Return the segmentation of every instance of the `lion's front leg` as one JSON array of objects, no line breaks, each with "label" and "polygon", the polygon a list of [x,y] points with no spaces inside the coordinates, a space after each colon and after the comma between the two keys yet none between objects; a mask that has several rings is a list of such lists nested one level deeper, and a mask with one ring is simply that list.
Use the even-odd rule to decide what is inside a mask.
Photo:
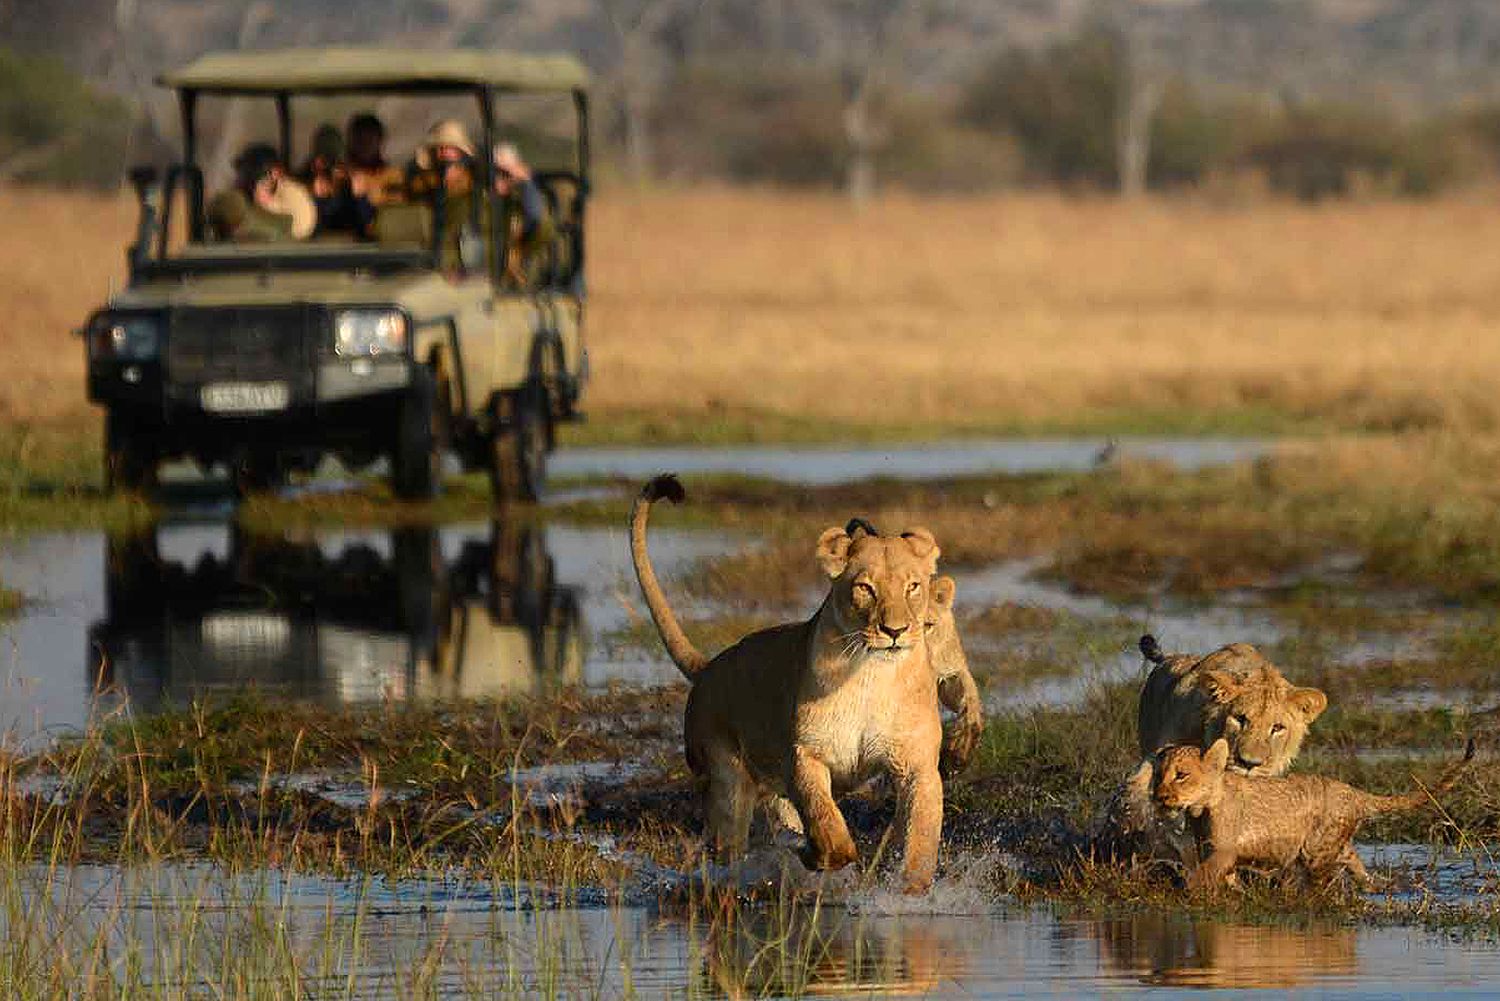
[{"label": "lion's front leg", "polygon": [[970,671],[964,670],[945,676],[939,681],[938,692],[942,705],[957,715],[957,719],[947,728],[943,740],[940,770],[943,776],[950,777],[957,774],[966,767],[977,745],[983,730],[982,704],[977,685]]},{"label": "lion's front leg", "polygon": [[793,800],[806,829],[808,843],[803,856],[804,863],[811,869],[839,869],[857,860],[857,850],[833,795],[831,775],[827,765],[799,745],[795,750],[794,771],[792,784]]},{"label": "lion's front leg", "polygon": [[910,894],[924,893],[930,888],[936,873],[941,835],[943,808],[943,793],[941,776],[937,768],[930,765],[908,773],[896,775],[898,791],[898,821],[903,826],[903,892]]}]

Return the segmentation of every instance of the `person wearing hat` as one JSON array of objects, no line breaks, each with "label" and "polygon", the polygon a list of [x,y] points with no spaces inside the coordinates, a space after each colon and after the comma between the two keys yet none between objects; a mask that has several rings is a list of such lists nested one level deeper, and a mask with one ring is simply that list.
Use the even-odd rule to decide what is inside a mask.
[{"label": "person wearing hat", "polygon": [[235,186],[212,199],[206,210],[208,223],[217,239],[241,242],[261,242],[308,238],[317,226],[317,207],[307,189],[287,176],[279,155],[270,144],[254,143],[247,147],[234,162]]},{"label": "person wearing hat", "polygon": [[427,198],[441,185],[450,199],[467,194],[472,190],[474,175],[472,165],[475,154],[475,147],[462,123],[453,119],[443,119],[433,124],[416,152],[413,163],[407,173],[407,191],[413,199]]},{"label": "person wearing hat", "polygon": [[407,174],[407,191],[412,201],[435,202],[438,190],[443,192],[443,223],[444,243],[442,257],[444,270],[462,271],[464,267],[462,248],[466,237],[478,236],[488,231],[489,217],[475,201],[474,164],[476,149],[462,123],[451,118],[434,123],[416,152]]}]

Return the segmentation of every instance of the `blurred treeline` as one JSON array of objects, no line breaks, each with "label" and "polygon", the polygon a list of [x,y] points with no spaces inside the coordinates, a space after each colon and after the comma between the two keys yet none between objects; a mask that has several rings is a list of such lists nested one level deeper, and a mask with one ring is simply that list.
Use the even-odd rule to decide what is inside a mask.
[{"label": "blurred treeline", "polygon": [[[1361,0],[1359,21],[1340,0],[1287,3],[1227,0],[587,0],[561,6],[538,0],[192,0],[56,0],[48,5],[0,4],[0,179],[108,187],[120,183],[127,162],[171,157],[177,122],[169,97],[149,84],[155,73],[208,49],[360,43],[439,47],[474,46],[576,50],[596,73],[597,143],[603,173],[640,183],[718,181],[845,189],[858,198],[881,185],[936,192],[1055,186],[1073,190],[1202,190],[1229,194],[1267,190],[1306,199],[1359,194],[1425,195],[1490,178],[1500,162],[1500,5],[1468,0]],[[228,157],[234,143],[213,143],[216,122],[204,121],[211,152]]]},{"label": "blurred treeline", "polygon": [[[1202,90],[1179,78],[1165,81],[1150,122],[1146,183],[1153,190],[1200,188],[1227,193],[1267,190],[1307,200],[1357,194],[1427,195],[1492,176],[1500,169],[1500,104],[1440,110],[1421,116],[1399,115],[1383,105],[1321,99],[1299,101]],[[1111,35],[1092,31],[1041,50],[1013,49],[995,55],[945,101],[916,94],[885,96],[875,158],[883,182],[926,191],[972,191],[1019,186],[1058,186],[1073,190],[1119,190],[1119,108],[1127,100],[1123,60]],[[668,172],[683,177],[830,187],[844,183],[851,150],[840,121],[844,110],[836,80],[751,58],[692,64],[681,69],[681,87],[668,90],[653,116],[658,158]]]}]

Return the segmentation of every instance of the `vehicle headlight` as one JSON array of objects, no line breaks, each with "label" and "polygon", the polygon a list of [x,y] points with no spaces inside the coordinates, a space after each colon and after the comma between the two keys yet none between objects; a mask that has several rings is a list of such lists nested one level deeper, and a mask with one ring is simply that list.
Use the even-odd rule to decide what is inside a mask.
[{"label": "vehicle headlight", "polygon": [[396,310],[374,309],[343,310],[334,317],[334,347],[337,354],[343,357],[362,357],[405,352],[408,326],[404,314]]},{"label": "vehicle headlight", "polygon": [[88,345],[91,356],[98,358],[111,358],[123,361],[148,361],[157,358],[160,348],[161,321],[159,317],[148,314],[118,314],[102,313],[95,318],[89,329]]}]

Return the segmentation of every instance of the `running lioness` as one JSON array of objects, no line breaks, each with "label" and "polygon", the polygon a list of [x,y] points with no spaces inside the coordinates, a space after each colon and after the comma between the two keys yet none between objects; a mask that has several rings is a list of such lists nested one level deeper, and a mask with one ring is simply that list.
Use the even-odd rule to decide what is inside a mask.
[{"label": "running lioness", "polygon": [[676,477],[660,476],[646,485],[632,510],[631,551],[638,579],[654,621],[671,658],[692,684],[685,717],[686,755],[692,771],[706,782],[707,822],[711,838],[721,853],[738,854],[745,846],[754,807],[770,797],[787,796],[795,806],[808,840],[803,860],[812,868],[835,869],[857,860],[856,848],[834,797],[878,773],[887,773],[898,795],[898,820],[904,837],[903,884],[907,893],[926,892],[935,874],[941,830],[943,795],[938,760],[943,737],[936,680],[928,659],[925,633],[939,548],[928,530],[915,528],[891,537],[875,535],[858,525],[823,531],[814,550],[817,563],[831,580],[828,595],[811,619],[754,632],[709,660],[688,639],[666,599],[646,551],[646,528],[651,504],[663,498],[679,503],[686,495]]}]

